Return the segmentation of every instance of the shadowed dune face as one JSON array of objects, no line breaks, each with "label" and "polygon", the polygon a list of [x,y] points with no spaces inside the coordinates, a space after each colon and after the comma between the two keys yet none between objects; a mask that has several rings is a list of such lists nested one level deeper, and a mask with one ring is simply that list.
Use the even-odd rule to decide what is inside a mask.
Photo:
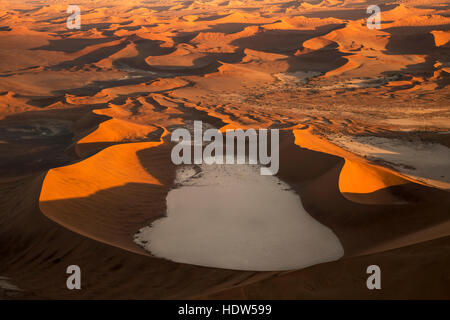
[{"label": "shadowed dune face", "polygon": [[[436,0],[381,3],[382,28],[369,30],[366,24],[368,2],[352,1],[205,1],[80,1],[82,23],[79,31],[66,28],[68,2],[52,1],[28,3],[0,0],[0,262],[0,282],[23,290],[0,289],[0,298],[133,298],[138,299],[195,298],[448,298],[448,277],[443,279],[442,270],[449,270],[450,231],[448,186],[450,167],[446,165],[450,147],[449,72],[449,9]],[[133,241],[137,231],[169,215],[167,199],[173,190],[177,167],[171,161],[170,133],[177,128],[192,128],[195,119],[220,130],[239,128],[280,128],[280,169],[276,178],[289,186],[309,217],[333,232],[342,246],[343,258],[288,272],[254,272],[268,268],[219,269],[219,263],[197,263],[189,258],[175,262],[153,256]],[[382,295],[365,290],[365,266],[376,263],[390,271]],[[78,264],[86,277],[81,292],[67,291],[65,269],[70,264]],[[249,199],[259,197],[253,190],[248,190]],[[296,248],[289,247],[290,255],[295,255]]]}]

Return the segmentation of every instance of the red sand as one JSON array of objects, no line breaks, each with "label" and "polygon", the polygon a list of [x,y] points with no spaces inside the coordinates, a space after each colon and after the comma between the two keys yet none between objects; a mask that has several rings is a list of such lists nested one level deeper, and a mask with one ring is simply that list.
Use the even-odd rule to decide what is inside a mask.
[{"label": "red sand", "polygon": [[[382,29],[366,29],[366,3],[351,1],[290,2],[264,1],[159,2],[155,3],[112,1],[82,2],[82,30],[66,30],[66,2],[48,1],[41,5],[4,0],[0,2],[0,236],[0,274],[25,291],[13,293],[0,289],[0,297],[15,298],[218,298],[449,298],[450,235],[448,190],[397,169],[399,164],[363,156],[333,144],[329,137],[336,134],[350,141],[354,135],[404,140],[420,146],[434,143],[450,148],[449,72],[449,9],[435,0],[393,1],[382,6]],[[303,200],[305,209],[320,222],[332,229],[341,241],[345,254],[343,259],[290,272],[247,272],[190,266],[151,257],[132,241],[136,231],[165,214],[165,197],[173,185],[175,168],[170,161],[170,146],[165,136],[176,128],[200,120],[218,128],[282,128],[279,177],[291,185]],[[385,272],[382,293],[365,289],[365,266],[378,263]],[[65,289],[65,268],[78,263],[86,276],[84,289],[76,292]]]}]

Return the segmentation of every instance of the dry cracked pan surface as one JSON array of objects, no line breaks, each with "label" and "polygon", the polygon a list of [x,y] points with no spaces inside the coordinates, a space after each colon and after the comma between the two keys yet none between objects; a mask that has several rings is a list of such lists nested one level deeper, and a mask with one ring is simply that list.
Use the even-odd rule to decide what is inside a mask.
[{"label": "dry cracked pan surface", "polygon": [[[66,29],[67,5],[64,1],[1,1],[0,6],[0,269],[0,298],[133,298],[137,299],[194,298],[450,298],[450,266],[450,109],[449,104],[450,10],[447,2],[439,0],[379,1],[383,19],[380,29],[367,29],[366,1],[116,1],[78,1],[82,14],[81,30]],[[195,119],[217,128],[281,128],[279,177],[299,194],[308,213],[335,233],[346,252],[339,260],[287,272],[253,272],[200,267],[152,257],[132,241],[138,229],[165,215],[166,196],[174,183],[175,167],[170,160],[171,145],[166,138],[175,128],[191,126]],[[74,292],[66,289],[66,266],[77,263],[83,271],[84,290]],[[383,271],[383,291],[368,291],[365,285],[367,265],[378,264]]]}]

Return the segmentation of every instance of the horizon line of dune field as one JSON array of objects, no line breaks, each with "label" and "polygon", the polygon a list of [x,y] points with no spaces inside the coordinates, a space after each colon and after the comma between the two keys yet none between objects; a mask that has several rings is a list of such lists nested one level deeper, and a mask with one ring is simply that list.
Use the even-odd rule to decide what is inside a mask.
[{"label": "horizon line of dune field", "polygon": [[[242,0],[20,1],[0,0],[0,299],[450,299],[450,6],[445,0],[318,0],[302,1]],[[180,128],[192,131],[200,120],[205,129],[226,130],[277,129],[279,162],[276,176],[259,176],[257,166],[216,164],[178,165],[173,162],[171,133]],[[67,267],[76,265],[81,271],[81,288],[69,290]],[[369,289],[367,267],[376,265],[381,271],[381,288]]]}]

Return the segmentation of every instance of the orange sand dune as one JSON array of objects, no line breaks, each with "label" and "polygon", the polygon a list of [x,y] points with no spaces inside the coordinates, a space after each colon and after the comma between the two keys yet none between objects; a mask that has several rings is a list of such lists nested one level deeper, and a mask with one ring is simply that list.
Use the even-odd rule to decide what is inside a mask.
[{"label": "orange sand dune", "polygon": [[442,46],[446,46],[449,44],[450,40],[450,32],[448,31],[431,31],[431,33],[434,37],[436,46],[438,47]]},{"label": "orange sand dune", "polygon": [[[71,166],[51,170],[46,176],[40,196],[40,208],[48,217],[66,227],[79,233],[97,240],[136,252],[140,251],[132,242],[131,234],[132,230],[125,232],[120,228],[113,234],[105,230],[100,212],[105,212],[105,208],[102,202],[109,199],[110,210],[115,210],[120,203],[127,203],[127,194],[120,191],[121,187],[131,186],[129,197],[134,198],[139,197],[139,188],[142,188],[141,196],[146,199],[145,203],[139,204],[149,212],[156,212],[148,208],[157,208],[164,205],[164,191],[168,187],[163,187],[163,182],[148,173],[141,163],[142,159],[138,156],[145,150],[156,146],[161,143],[136,143],[109,147],[88,159]],[[132,215],[137,214],[138,207],[132,206],[126,211],[120,209],[122,218],[118,217],[115,219],[131,219]],[[88,205],[90,209],[83,207],[83,198],[96,198],[100,197],[99,202]],[[107,223],[113,227],[123,225],[110,216]],[[153,188],[160,199],[155,201],[155,196],[143,195]],[[104,169],[101,173],[98,169],[99,165]],[[128,168],[121,172],[116,168]],[[119,201],[111,202],[112,198]],[[110,192],[104,192],[109,188]],[[145,223],[144,217],[141,223]],[[80,181],[77,177],[81,177]]]},{"label": "orange sand dune", "polygon": [[[390,187],[408,183],[408,181],[391,173],[378,168],[366,165],[362,163],[354,162],[346,160],[339,177],[339,190],[345,197],[351,200],[364,203],[363,198],[358,199],[358,195],[372,193]],[[388,203],[394,203],[402,201],[398,200],[391,196]],[[375,204],[381,202],[374,199]]]},{"label": "orange sand dune", "polygon": [[86,148],[93,144],[105,144],[134,141],[146,139],[148,135],[156,130],[156,128],[148,126],[136,124],[131,122],[117,119],[112,119],[104,122],[99,125],[98,129],[77,142],[76,151],[82,158],[84,153],[85,154],[89,152]]}]

